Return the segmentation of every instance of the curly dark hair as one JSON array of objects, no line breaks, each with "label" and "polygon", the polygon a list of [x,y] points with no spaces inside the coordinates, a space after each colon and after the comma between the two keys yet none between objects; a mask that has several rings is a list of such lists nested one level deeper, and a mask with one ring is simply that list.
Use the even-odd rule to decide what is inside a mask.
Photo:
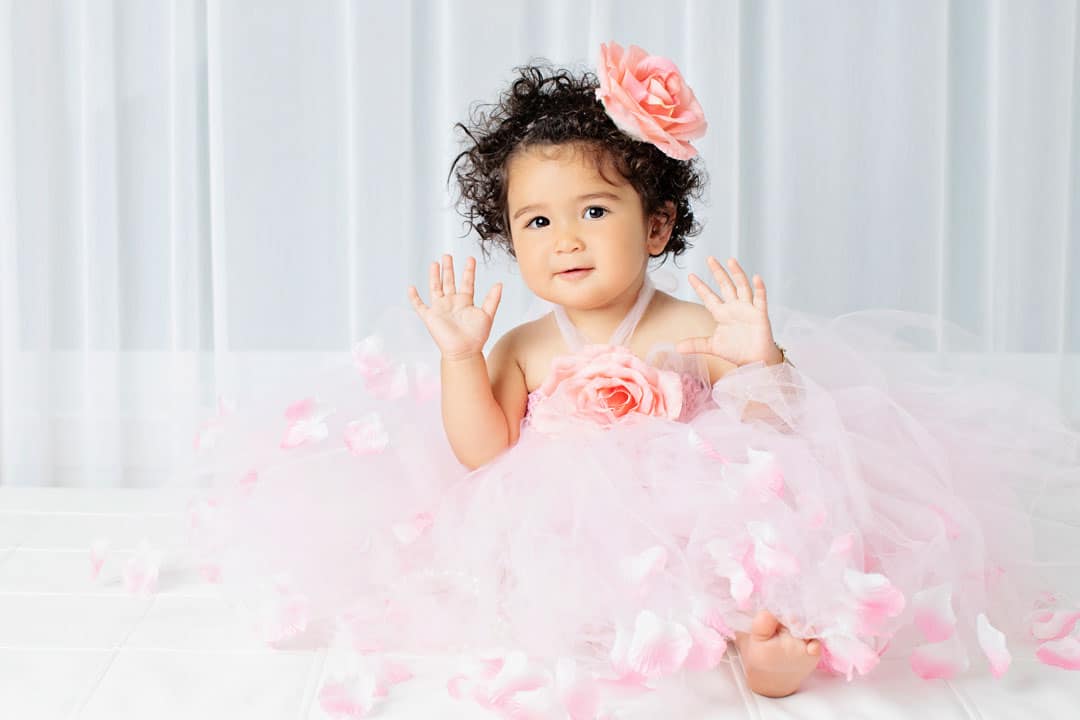
[{"label": "curly dark hair", "polygon": [[497,245],[514,257],[507,207],[508,162],[514,155],[534,146],[573,144],[590,151],[601,172],[606,162],[631,184],[640,196],[646,217],[662,211],[669,201],[675,205],[675,219],[666,248],[654,257],[678,256],[691,246],[687,239],[698,234],[701,228],[695,220],[689,198],[700,199],[707,179],[698,157],[685,162],[669,157],[651,143],[635,140],[618,129],[595,94],[600,82],[595,74],[587,71],[578,76],[569,70],[537,62],[515,68],[518,75],[495,103],[472,107],[469,125],[459,122],[454,127],[463,131],[465,149],[454,158],[447,181],[455,176],[460,193],[456,204],[464,220],[465,234],[471,229],[478,234],[484,257],[490,256],[490,245]]}]

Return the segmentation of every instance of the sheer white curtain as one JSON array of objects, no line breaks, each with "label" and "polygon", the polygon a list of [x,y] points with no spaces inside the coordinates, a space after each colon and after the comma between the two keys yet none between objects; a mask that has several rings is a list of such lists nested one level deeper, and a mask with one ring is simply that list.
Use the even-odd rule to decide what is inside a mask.
[{"label": "sheer white curtain", "polygon": [[[986,337],[983,355],[962,360],[1018,378],[1080,418],[1079,220],[1078,6],[1075,0],[1013,3],[966,0],[790,2],[685,0],[680,2],[434,0],[347,2],[173,0],[157,2],[0,0],[0,483],[7,485],[156,485],[183,482],[194,427],[220,394],[241,398],[286,369],[311,368],[341,356],[388,304],[404,304],[406,284],[424,281],[426,263],[440,252],[476,253],[474,240],[464,237],[444,181],[457,144],[450,128],[476,100],[492,101],[518,65],[536,56],[591,67],[600,41],[634,43],[677,60],[707,111],[711,131],[699,144],[712,184],[700,214],[707,228],[675,272],[703,271],[705,254],[733,255],[767,280],[772,302],[829,315],[873,306],[927,311]],[[480,267],[480,283],[508,282],[494,338],[526,309],[529,299],[507,260]]]}]

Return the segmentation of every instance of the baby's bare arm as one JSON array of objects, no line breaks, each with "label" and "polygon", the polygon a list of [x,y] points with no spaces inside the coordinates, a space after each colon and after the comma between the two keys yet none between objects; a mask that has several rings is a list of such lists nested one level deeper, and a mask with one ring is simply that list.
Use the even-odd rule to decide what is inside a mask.
[{"label": "baby's bare arm", "polygon": [[441,363],[442,398],[442,414],[447,437],[458,459],[471,470],[488,462],[517,441],[520,423],[525,411],[527,393],[524,376],[515,358],[515,332],[511,331],[498,340],[486,361],[482,354],[454,359],[443,359]]}]

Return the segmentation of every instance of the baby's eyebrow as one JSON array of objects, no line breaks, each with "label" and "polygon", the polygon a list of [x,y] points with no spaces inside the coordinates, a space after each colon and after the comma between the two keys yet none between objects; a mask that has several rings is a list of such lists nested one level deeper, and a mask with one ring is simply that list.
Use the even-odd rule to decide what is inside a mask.
[{"label": "baby's eyebrow", "polygon": [[[610,192],[595,192],[579,196],[576,200],[579,202],[590,199],[603,198],[619,201],[619,196]],[[512,217],[512,220],[515,220],[521,215],[531,210],[539,210],[546,206],[542,203],[523,206],[516,211]]]}]

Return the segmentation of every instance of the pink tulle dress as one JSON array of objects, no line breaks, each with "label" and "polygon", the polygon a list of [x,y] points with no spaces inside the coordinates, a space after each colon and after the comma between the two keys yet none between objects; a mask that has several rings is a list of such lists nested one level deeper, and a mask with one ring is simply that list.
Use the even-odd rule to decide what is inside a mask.
[{"label": "pink tulle dress", "polygon": [[[437,351],[423,332],[403,341],[402,326],[423,327],[397,318],[357,346],[347,364],[286,387],[268,388],[256,403],[212,416],[198,434],[199,463],[215,489],[192,505],[192,557],[275,646],[345,637],[356,653],[448,651],[485,658],[474,675],[448,678],[450,690],[494,702],[511,692],[553,683],[566,699],[596,683],[646,687],[664,676],[716,666],[737,629],[746,632],[757,609],[769,609],[797,636],[822,639],[820,669],[851,678],[871,674],[882,653],[902,654],[921,678],[945,678],[966,672],[1004,673],[1017,653],[1071,670],[1080,669],[1076,584],[1060,570],[1080,545],[1080,438],[1055,408],[1013,385],[938,368],[933,354],[912,353],[910,338],[941,331],[936,317],[897,311],[865,311],[829,319],[772,308],[773,329],[794,364],[741,366],[710,385],[703,361],[661,345],[639,360],[625,347],[656,288],[647,279],[636,303],[608,345],[587,345],[559,306],[552,309],[567,347],[542,386],[531,392],[519,442],[472,473],[455,461],[441,426]],[[482,690],[503,676],[503,694]]]}]

